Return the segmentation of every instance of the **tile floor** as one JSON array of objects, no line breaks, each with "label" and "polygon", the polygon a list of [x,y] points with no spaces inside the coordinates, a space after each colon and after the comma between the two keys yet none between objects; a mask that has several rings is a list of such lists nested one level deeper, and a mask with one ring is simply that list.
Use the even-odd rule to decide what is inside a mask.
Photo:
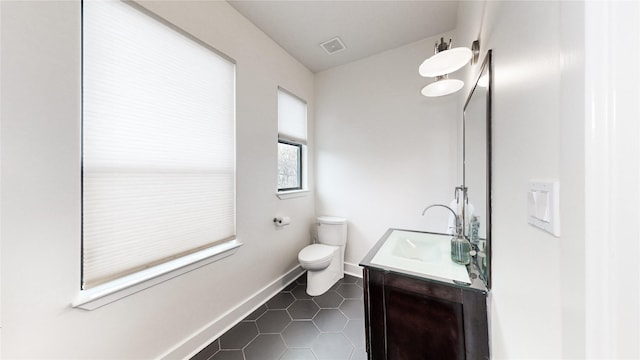
[{"label": "tile floor", "polygon": [[347,275],[323,295],[312,297],[306,294],[306,273],[300,277],[231,329],[194,356],[192,360],[353,360],[366,359],[365,345],[362,279]]}]

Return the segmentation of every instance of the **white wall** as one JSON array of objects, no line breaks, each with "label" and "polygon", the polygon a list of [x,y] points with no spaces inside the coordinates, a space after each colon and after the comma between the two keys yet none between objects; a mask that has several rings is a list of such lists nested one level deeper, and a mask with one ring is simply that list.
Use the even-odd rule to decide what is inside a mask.
[{"label": "white wall", "polygon": [[586,358],[585,345],[585,290],[588,282],[585,270],[585,214],[582,210],[585,206],[585,125],[585,70],[584,66],[585,54],[585,29],[584,6],[581,2],[561,2],[560,7],[560,51],[559,55],[561,63],[560,74],[561,87],[560,96],[560,171],[561,191],[560,206],[562,229],[562,236],[560,240],[560,270],[562,313],[562,358]]},{"label": "white wall", "polygon": [[640,197],[640,101],[640,70],[637,65],[640,61],[640,2],[586,2],[583,7],[585,36],[584,47],[584,85],[585,201],[585,276],[587,280],[585,299],[586,358],[640,359],[640,264],[638,257],[640,250],[640,230],[637,225],[640,218],[640,209],[635,205]]},{"label": "white wall", "polygon": [[[637,265],[638,243],[638,209],[632,204],[639,194],[638,127],[639,72],[636,65],[640,54],[638,25],[640,6],[634,2],[463,2],[460,7],[457,34],[468,43],[479,37],[483,50],[493,49],[495,78],[494,101],[493,301],[491,319],[492,353],[495,358],[638,358],[640,326],[640,269]],[[526,225],[525,181],[530,178],[555,178],[560,180],[561,238],[553,238]]]},{"label": "white wall", "polygon": [[346,217],[349,222],[346,262],[357,265],[375,242],[391,227],[421,230],[446,231],[447,210],[437,209],[422,218],[421,213],[427,205],[435,203],[450,203],[458,175],[456,133],[461,117],[457,113],[457,102],[454,96],[430,99],[420,95],[421,88],[432,80],[420,77],[417,70],[422,61],[432,54],[433,46],[439,37],[433,37],[316,74],[316,141],[317,187],[316,210],[319,215],[326,214]]},{"label": "white wall", "polygon": [[[492,206],[492,256],[491,345],[492,357],[497,359],[532,358],[558,358],[562,357],[563,335],[562,268],[575,265],[572,257],[561,258],[561,245],[566,237],[556,238],[527,224],[527,182],[531,179],[560,179],[562,193],[576,184],[564,174],[581,170],[580,164],[567,161],[562,157],[565,135],[574,140],[579,134],[564,133],[560,116],[561,73],[560,48],[560,2],[461,2],[458,17],[457,39],[468,46],[476,39],[480,40],[482,57],[488,49],[493,49],[494,65],[493,101]],[[467,80],[475,78],[479,67],[467,70]]]},{"label": "white wall", "polygon": [[[204,337],[216,335],[222,325],[213,322],[297,266],[297,253],[309,240],[309,227],[314,217],[314,195],[282,201],[276,198],[277,85],[282,86],[308,101],[310,118],[310,147],[313,151],[313,125],[314,103],[313,74],[286,53],[270,39],[223,1],[175,1],[148,2],[144,5],[237,61],[237,209],[238,237],[244,244],[236,255],[206,266],[93,311],[73,309],[70,305],[80,286],[80,3],[76,1],[11,2],[2,0],[2,66],[1,120],[2,188],[2,241],[1,266],[2,358],[152,358],[161,356],[194,336],[200,340],[172,354],[186,356],[190,346],[204,345]],[[292,216],[292,226],[276,230],[270,220],[277,214]]]}]

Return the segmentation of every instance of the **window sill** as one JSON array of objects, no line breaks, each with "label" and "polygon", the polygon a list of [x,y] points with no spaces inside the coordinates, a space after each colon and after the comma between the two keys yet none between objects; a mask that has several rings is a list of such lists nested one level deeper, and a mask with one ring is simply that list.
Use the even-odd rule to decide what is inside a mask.
[{"label": "window sill", "polygon": [[72,307],[88,310],[93,310],[105,305],[133,294],[165,281],[234,254],[242,244],[236,239],[212,247],[139,272],[104,284],[100,285],[88,290],[81,290],[77,297],[72,303]]},{"label": "window sill", "polygon": [[297,190],[287,191],[277,192],[276,195],[279,199],[283,200],[292,198],[303,197],[309,195],[310,191],[306,189],[302,189],[304,190]]}]

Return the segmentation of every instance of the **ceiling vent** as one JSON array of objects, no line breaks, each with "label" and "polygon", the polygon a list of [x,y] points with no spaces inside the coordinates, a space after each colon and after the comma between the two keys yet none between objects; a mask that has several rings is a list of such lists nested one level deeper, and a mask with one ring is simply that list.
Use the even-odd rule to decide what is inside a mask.
[{"label": "ceiling vent", "polygon": [[320,45],[329,55],[334,54],[341,51],[345,49],[346,47],[342,41],[339,37],[334,37],[336,38],[331,39],[320,44]]}]

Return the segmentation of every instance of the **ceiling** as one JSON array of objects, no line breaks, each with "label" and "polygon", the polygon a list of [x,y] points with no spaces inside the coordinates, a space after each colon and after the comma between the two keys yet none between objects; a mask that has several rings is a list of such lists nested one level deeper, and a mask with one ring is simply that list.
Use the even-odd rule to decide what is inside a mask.
[{"label": "ceiling", "polygon": [[[232,6],[314,73],[370,56],[377,53],[455,29],[458,1],[433,1],[423,0],[401,1],[381,1],[377,0],[357,1],[304,0],[290,1],[281,1],[265,0],[259,1],[227,0]],[[330,55],[325,52],[320,44],[338,36],[346,46],[345,50]]]}]

